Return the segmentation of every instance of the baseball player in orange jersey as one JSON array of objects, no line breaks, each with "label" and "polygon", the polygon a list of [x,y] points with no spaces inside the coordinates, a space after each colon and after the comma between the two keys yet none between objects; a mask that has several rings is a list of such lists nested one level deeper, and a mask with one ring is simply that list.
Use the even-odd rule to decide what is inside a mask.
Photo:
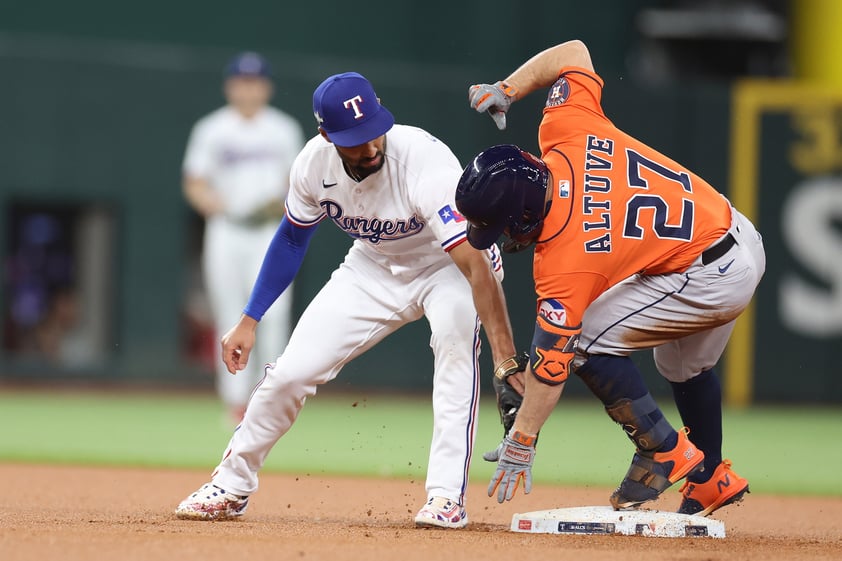
[{"label": "baseball player in orange jersey", "polygon": [[[732,471],[730,461],[722,459],[721,389],[713,368],[721,355],[739,314],[748,304],[766,267],[761,238],[751,223],[708,183],[676,162],[618,129],[604,114],[600,104],[603,80],[595,73],[585,44],[571,40],[535,55],[503,81],[470,87],[470,105],[479,112],[488,112],[502,130],[509,105],[539,88],[550,87],[539,132],[540,159],[512,145],[495,146],[479,154],[465,169],[457,188],[456,205],[469,222],[468,241],[477,248],[489,247],[501,235],[508,237],[503,250],[516,251],[535,244],[534,271],[538,311],[523,399],[513,425],[496,452],[498,467],[487,491],[501,501],[511,499],[522,480],[528,494],[537,435],[558,400],[570,372],[576,373],[603,403],[610,418],[621,425],[636,447],[629,471],[609,500],[615,509],[634,508],[655,499],[672,484],[686,477],[679,513],[707,515],[744,497],[749,483]],[[661,412],[629,355],[634,351],[652,348],[658,370],[670,382],[684,427],[676,431]]]}]

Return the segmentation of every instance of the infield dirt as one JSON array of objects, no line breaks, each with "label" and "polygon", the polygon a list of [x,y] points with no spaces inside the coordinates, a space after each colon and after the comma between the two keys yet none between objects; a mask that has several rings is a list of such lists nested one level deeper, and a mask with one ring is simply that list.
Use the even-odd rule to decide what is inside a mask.
[{"label": "infield dirt", "polygon": [[[501,506],[486,496],[484,484],[471,485],[467,506],[471,522],[468,529],[455,531],[416,529],[411,520],[425,498],[423,481],[367,479],[306,474],[294,475],[263,474],[247,513],[240,521],[211,523],[176,520],[172,512],[177,503],[207,480],[208,473],[198,471],[0,464],[0,556],[4,561],[109,559],[154,561],[179,559],[224,560],[297,559],[322,561],[369,560],[431,561],[446,560],[470,561],[575,559],[581,561],[640,559],[645,561],[842,560],[842,498],[771,496],[753,493],[741,504],[719,510],[717,518],[725,522],[727,538],[655,538],[631,536],[579,536],[518,534],[507,531],[513,513],[562,507],[605,504],[611,489],[536,485],[531,494]],[[662,509],[675,509],[679,496],[675,487],[653,506]]]}]

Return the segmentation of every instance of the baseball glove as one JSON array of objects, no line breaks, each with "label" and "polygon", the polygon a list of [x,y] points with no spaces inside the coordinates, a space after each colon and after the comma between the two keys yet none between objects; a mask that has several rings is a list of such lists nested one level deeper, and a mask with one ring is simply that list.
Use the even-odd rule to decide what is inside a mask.
[{"label": "baseball glove", "polygon": [[[495,391],[498,410],[503,428],[503,438],[508,434],[514,423],[517,412],[522,404],[523,398],[508,382],[508,377],[516,373],[525,371],[529,361],[529,353],[521,352],[500,363],[495,370],[492,382]],[[499,451],[499,446],[497,449],[484,453],[483,458],[488,461],[497,462]]]}]

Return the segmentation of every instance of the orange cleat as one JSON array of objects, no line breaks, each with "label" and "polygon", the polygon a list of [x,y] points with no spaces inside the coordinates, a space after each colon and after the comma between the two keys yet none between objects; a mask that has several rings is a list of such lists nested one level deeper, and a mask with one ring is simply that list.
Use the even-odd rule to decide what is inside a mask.
[{"label": "orange cleat", "polygon": [[703,483],[695,483],[687,480],[681,488],[683,498],[677,513],[707,516],[722,507],[741,501],[746,493],[750,493],[748,481],[731,470],[731,461],[726,459],[718,465],[711,478]]}]

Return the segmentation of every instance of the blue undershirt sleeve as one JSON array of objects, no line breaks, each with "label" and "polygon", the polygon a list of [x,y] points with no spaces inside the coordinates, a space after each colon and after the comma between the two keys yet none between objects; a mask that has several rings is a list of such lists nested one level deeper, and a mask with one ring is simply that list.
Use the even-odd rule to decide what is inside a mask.
[{"label": "blue undershirt sleeve", "polygon": [[275,301],[291,283],[299,270],[311,239],[316,229],[316,225],[309,227],[300,227],[293,224],[284,216],[268,248],[249,300],[243,312],[247,315],[259,321]]}]

